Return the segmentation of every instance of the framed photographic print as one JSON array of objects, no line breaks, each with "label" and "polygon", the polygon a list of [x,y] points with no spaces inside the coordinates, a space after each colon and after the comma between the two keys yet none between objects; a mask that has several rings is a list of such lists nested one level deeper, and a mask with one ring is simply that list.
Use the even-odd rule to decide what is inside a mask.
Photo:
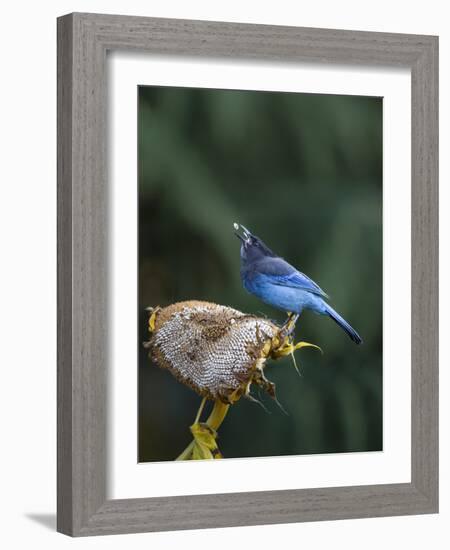
[{"label": "framed photographic print", "polygon": [[438,41],[437,37],[72,13],[58,21],[58,531],[74,536],[427,513],[438,510],[437,290]]}]

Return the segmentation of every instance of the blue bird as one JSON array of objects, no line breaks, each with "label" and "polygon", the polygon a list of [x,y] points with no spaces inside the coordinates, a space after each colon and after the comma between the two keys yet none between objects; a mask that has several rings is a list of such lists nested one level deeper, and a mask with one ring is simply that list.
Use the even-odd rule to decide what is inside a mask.
[{"label": "blue bird", "polygon": [[265,303],[290,314],[289,325],[294,326],[299,316],[304,309],[308,309],[318,314],[328,316],[340,326],[356,344],[362,343],[361,336],[324,300],[330,297],[314,282],[268,248],[262,241],[243,226],[235,223],[234,227],[236,236],[241,240],[240,258],[241,264],[240,274],[244,288],[250,293],[256,296]]}]

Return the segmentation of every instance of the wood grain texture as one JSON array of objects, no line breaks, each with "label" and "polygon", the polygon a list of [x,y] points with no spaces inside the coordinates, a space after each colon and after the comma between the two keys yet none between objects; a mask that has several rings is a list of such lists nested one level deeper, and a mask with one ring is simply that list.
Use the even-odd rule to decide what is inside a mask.
[{"label": "wood grain texture", "polygon": [[57,390],[58,394],[57,415],[58,442],[57,449],[57,530],[64,532],[71,533],[72,519],[72,503],[73,499],[71,421],[72,423],[72,386],[71,382],[72,362],[72,294],[71,290],[72,270],[72,232],[71,228],[72,212],[71,172],[72,168],[72,64],[71,60],[72,44],[72,30],[71,17],[58,20],[58,51],[57,66],[58,102],[57,141],[58,145],[57,164],[57,205],[58,210],[57,229],[57,275],[58,279],[57,302],[58,323],[57,328],[57,360],[58,364],[57,377]]},{"label": "wood grain texture", "polygon": [[[437,512],[438,507],[438,208],[438,42],[437,37],[365,32],[87,14],[71,14],[58,19],[58,527],[59,531],[74,536],[338,519]],[[400,484],[121,500],[107,500],[106,412],[108,359],[108,185],[106,169],[106,51],[126,49],[157,54],[222,57],[283,62],[315,62],[410,67],[412,77],[412,483]]]},{"label": "wood grain texture", "polygon": [[412,479],[416,488],[429,497],[437,512],[438,506],[438,287],[438,43],[436,39],[421,54],[412,67],[412,200],[412,333]]}]

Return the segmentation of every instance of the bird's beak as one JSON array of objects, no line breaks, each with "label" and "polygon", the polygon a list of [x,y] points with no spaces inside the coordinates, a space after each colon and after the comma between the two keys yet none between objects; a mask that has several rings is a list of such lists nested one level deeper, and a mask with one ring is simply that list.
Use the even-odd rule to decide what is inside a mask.
[{"label": "bird's beak", "polygon": [[237,238],[239,238],[244,245],[250,243],[251,233],[242,225],[234,222],[233,226],[235,230],[235,234]]}]

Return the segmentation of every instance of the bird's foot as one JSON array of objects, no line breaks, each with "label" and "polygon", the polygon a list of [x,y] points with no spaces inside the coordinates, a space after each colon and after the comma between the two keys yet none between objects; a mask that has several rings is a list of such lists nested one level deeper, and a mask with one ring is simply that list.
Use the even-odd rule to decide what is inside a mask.
[{"label": "bird's foot", "polygon": [[293,333],[294,332],[296,323],[300,315],[295,313],[289,313],[288,319],[286,320],[285,324],[281,327],[280,332],[280,337],[283,339],[287,337],[290,337]]}]

